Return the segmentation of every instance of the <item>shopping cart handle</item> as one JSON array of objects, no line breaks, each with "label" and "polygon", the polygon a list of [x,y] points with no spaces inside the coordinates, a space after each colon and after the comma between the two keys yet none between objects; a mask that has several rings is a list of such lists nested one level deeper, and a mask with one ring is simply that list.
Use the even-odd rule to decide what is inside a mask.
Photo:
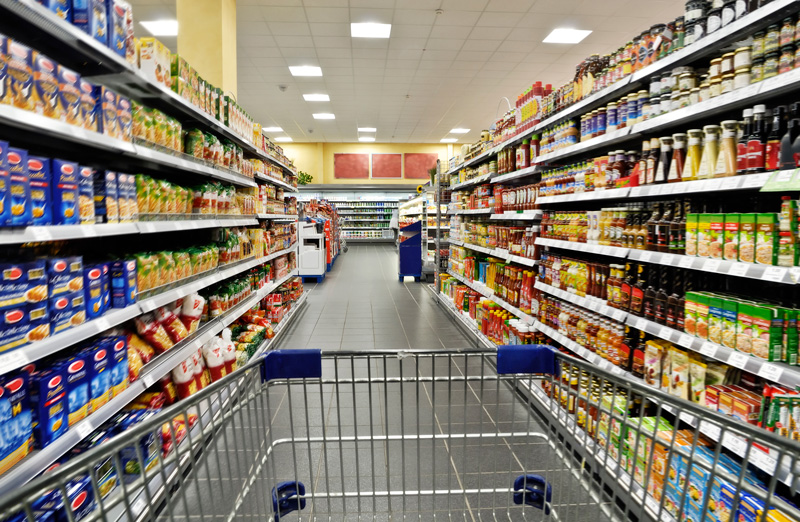
[{"label": "shopping cart handle", "polygon": [[556,363],[556,349],[548,345],[500,345],[497,352],[497,373],[502,375],[507,374],[545,374],[558,375],[558,367]]},{"label": "shopping cart handle", "polygon": [[321,350],[308,349],[298,350],[271,350],[264,355],[261,368],[262,382],[266,382],[277,379],[321,378],[322,374],[321,361]]}]

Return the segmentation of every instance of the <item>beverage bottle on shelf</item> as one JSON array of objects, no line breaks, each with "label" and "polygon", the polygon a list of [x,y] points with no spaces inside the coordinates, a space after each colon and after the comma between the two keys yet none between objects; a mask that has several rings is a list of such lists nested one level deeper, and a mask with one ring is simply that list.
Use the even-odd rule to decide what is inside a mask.
[{"label": "beverage bottle on shelf", "polygon": [[646,178],[648,157],[650,157],[650,140],[645,140],[642,144],[642,152],[638,162],[638,185],[643,185],[647,184]]},{"label": "beverage bottle on shelf", "polygon": [[656,289],[657,284],[656,279],[656,267],[652,265],[647,265],[646,274],[647,285],[644,291],[643,298],[643,316],[650,321],[655,321],[655,299],[657,290]]},{"label": "beverage bottle on shelf", "polygon": [[737,149],[737,173],[740,174],[746,173],[748,168],[748,149],[747,145],[749,136],[752,132],[752,127],[753,113],[752,109],[744,109],[743,114],[743,125],[740,125],[740,132],[738,136]]},{"label": "beverage bottle on shelf", "polygon": [[714,177],[727,177],[737,175],[737,135],[739,126],[739,122],[735,120],[726,120],[720,123],[722,131],[720,141],[719,152],[714,172]]},{"label": "beverage bottle on shelf", "polygon": [[766,111],[765,105],[759,104],[754,107],[753,112],[754,116],[753,120],[752,131],[748,138],[747,161],[747,173],[755,173],[764,171],[765,167],[765,150],[767,134],[765,115]]},{"label": "beverage bottle on shelf", "polygon": [[667,178],[668,183],[678,182],[682,181],[686,150],[685,151],[687,135],[684,133],[676,133],[671,136],[673,141],[672,148],[672,157],[669,166]]},{"label": "beverage bottle on shelf", "polygon": [[646,250],[656,251],[658,242],[658,224],[661,218],[661,203],[654,203],[652,212],[646,224],[647,235],[646,238]]},{"label": "beverage bottle on shelf", "polygon": [[618,349],[619,359],[618,367],[625,371],[630,371],[632,362],[632,353],[634,345],[634,330],[627,325],[624,325],[624,330],[623,337]]},{"label": "beverage bottle on shelf", "polygon": [[684,202],[678,201],[676,203],[672,219],[669,225],[669,247],[668,252],[674,254],[679,254],[683,255],[685,252],[685,223]]},{"label": "beverage bottle on shelf", "polygon": [[785,122],[787,109],[786,106],[778,106],[772,109],[772,125],[767,139],[765,157],[765,169],[768,171],[773,171],[780,168],[780,153],[781,139],[785,131]]},{"label": "beverage bottle on shelf", "polygon": [[790,104],[786,131],[782,136],[780,144],[779,165],[779,169],[787,170],[796,168],[797,163],[794,154],[794,142],[800,133],[800,102]]},{"label": "beverage bottle on shelf", "polygon": [[636,264],[636,280],[632,288],[631,293],[630,308],[629,306],[630,313],[641,317],[643,314],[643,309],[644,293],[646,285],[644,270],[644,265],[640,264]]},{"label": "beverage bottle on shelf", "polygon": [[667,289],[669,288],[668,275],[668,267],[659,267],[658,271],[659,275],[658,289],[656,291],[654,307],[655,322],[662,325],[666,325],[666,321],[668,301],[669,294]]},{"label": "beverage bottle on shelf", "polygon": [[671,165],[673,153],[672,154],[673,138],[671,136],[667,136],[659,138],[660,146],[660,156],[654,177],[654,184],[662,184],[667,182],[667,177],[669,173]]},{"label": "beverage bottle on shelf", "polygon": [[624,270],[624,274],[620,286],[620,299],[617,307],[627,312],[630,308],[631,295],[634,282],[634,278],[633,269],[631,263],[626,263]]},{"label": "beverage bottle on shelf", "polygon": [[657,225],[656,234],[656,250],[660,252],[669,253],[669,239],[670,227],[673,217],[675,202],[664,202],[664,211]]},{"label": "beverage bottle on shelf", "polygon": [[699,129],[691,129],[687,131],[687,148],[686,157],[682,179],[684,181],[689,181],[698,179],[702,157],[702,147],[703,131]]},{"label": "beverage bottle on shelf", "polygon": [[646,333],[643,331],[635,330],[632,336],[632,344],[636,347],[633,349],[631,367],[630,372],[636,377],[640,379],[644,378],[645,365],[644,364],[644,358],[646,343]]},{"label": "beverage bottle on shelf", "polygon": [[[679,312],[678,307],[681,307],[680,314],[684,305],[682,301],[683,297],[682,272],[683,271],[675,268],[670,269],[672,284],[672,293],[668,296],[667,300],[666,317],[665,322],[666,326],[674,329],[678,329],[678,316]],[[682,324],[680,329],[682,330]]]},{"label": "beverage bottle on shelf", "polygon": [[645,184],[651,184],[655,183],[655,176],[659,164],[660,154],[660,142],[658,138],[652,138],[650,141],[650,150],[646,162]]},{"label": "beverage bottle on shelf", "polygon": [[703,127],[703,149],[698,172],[697,173],[697,179],[707,179],[712,177],[715,170],[719,147],[719,139],[720,127],[717,125],[708,125]]}]

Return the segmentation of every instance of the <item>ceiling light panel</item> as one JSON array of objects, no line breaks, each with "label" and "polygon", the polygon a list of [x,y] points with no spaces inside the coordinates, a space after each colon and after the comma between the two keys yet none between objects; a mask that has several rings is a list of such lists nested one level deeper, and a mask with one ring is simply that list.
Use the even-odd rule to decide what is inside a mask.
[{"label": "ceiling light panel", "polygon": [[274,140],[274,141],[279,142],[291,142],[293,141],[291,137],[286,136],[282,136],[280,137],[276,137]]},{"label": "ceiling light panel", "polygon": [[154,21],[142,21],[141,24],[146,29],[154,36],[178,36],[178,20],[156,20]]},{"label": "ceiling light panel", "polygon": [[372,137],[362,136],[364,137],[359,137],[359,142],[374,142],[376,138]]},{"label": "ceiling light panel", "polygon": [[593,31],[587,30],[582,30],[566,28],[555,28],[543,41],[543,43],[572,44],[577,44],[586,38]]},{"label": "ceiling light panel", "polygon": [[351,23],[351,37],[356,38],[389,38],[391,33],[391,24],[371,23]]},{"label": "ceiling light panel", "polygon": [[261,131],[270,133],[283,132],[283,129],[280,127],[275,126],[271,127],[267,127],[261,129],[263,130]]},{"label": "ceiling light panel", "polygon": [[323,120],[331,120],[335,119],[335,115],[332,113],[315,113],[312,115],[314,119]]},{"label": "ceiling light panel", "polygon": [[316,66],[289,66],[290,71],[293,76],[322,76],[322,72],[320,67]]},{"label": "ceiling light panel", "polygon": [[328,94],[304,94],[303,97],[305,101],[320,102],[326,102],[331,100]]},{"label": "ceiling light panel", "polygon": [[373,127],[359,127],[358,130],[358,132],[376,132],[377,129]]},{"label": "ceiling light panel", "polygon": [[450,130],[450,133],[457,134],[465,134],[471,131],[469,130],[471,129],[461,128],[454,128]]},{"label": "ceiling light panel", "polygon": [[456,138],[444,138],[439,141],[442,143],[455,143],[459,140]]}]

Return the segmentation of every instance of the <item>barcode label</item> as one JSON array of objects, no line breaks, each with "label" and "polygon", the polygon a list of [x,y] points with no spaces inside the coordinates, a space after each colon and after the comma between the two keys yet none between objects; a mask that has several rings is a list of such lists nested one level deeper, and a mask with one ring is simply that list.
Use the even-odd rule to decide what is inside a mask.
[{"label": "barcode label", "polygon": [[693,343],[694,337],[688,334],[681,334],[678,341],[678,344],[686,348],[689,348]]},{"label": "barcode label", "polygon": [[695,258],[686,256],[685,256],[679,261],[679,266],[683,268],[691,268],[693,265]]},{"label": "barcode label", "polygon": [[759,376],[772,381],[778,381],[782,375],[783,369],[776,365],[768,363],[763,363],[757,372]]},{"label": "barcode label", "polygon": [[641,261],[646,262],[650,260],[652,255],[652,253],[648,251],[643,251],[640,255],[639,257]]},{"label": "barcode label", "polygon": [[699,351],[700,353],[709,357],[713,357],[716,355],[718,347],[716,344],[709,342],[704,342]]},{"label": "barcode label", "polygon": [[659,337],[666,340],[671,340],[671,335],[673,330],[670,328],[665,326],[660,328],[659,333]]},{"label": "barcode label", "polygon": [[782,282],[788,269],[782,267],[772,266],[766,268],[763,273],[761,277],[762,280],[777,282]]},{"label": "barcode label", "polygon": [[742,353],[734,352],[730,354],[728,359],[728,363],[738,368],[744,369],[749,358],[748,356]]},{"label": "barcode label", "polygon": [[80,439],[87,437],[93,430],[90,421],[85,421],[80,423],[76,427],[76,431]]},{"label": "barcode label", "polygon": [[721,261],[719,260],[713,259],[709,259],[705,261],[703,266],[703,270],[712,272],[716,272],[719,268]]},{"label": "barcode label", "polygon": [[738,276],[744,276],[747,272],[750,267],[750,265],[742,263],[733,263],[730,268],[728,272],[729,275]]}]

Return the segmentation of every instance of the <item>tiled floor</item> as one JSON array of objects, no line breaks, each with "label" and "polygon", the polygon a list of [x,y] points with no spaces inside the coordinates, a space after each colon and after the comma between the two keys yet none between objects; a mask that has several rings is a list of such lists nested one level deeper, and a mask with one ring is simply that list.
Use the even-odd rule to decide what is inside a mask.
[{"label": "tiled floor", "polygon": [[280,348],[314,348],[326,350],[417,349],[447,349],[477,347],[475,340],[467,338],[440,307],[431,299],[429,291],[411,278],[400,284],[397,275],[397,252],[394,245],[367,245],[351,244],[348,252],[340,256],[322,284],[305,284],[306,288],[312,290],[302,314],[278,344]]}]

